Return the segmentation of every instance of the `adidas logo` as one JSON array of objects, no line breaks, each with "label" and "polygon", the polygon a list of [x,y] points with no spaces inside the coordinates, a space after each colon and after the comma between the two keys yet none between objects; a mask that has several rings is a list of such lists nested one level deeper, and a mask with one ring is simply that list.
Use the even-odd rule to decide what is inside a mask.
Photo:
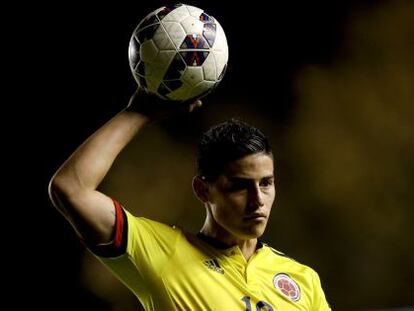
[{"label": "adidas logo", "polygon": [[210,269],[215,270],[213,271],[217,272],[221,274],[224,274],[224,270],[222,269],[220,265],[216,259],[210,259],[205,261],[204,260],[204,264]]}]

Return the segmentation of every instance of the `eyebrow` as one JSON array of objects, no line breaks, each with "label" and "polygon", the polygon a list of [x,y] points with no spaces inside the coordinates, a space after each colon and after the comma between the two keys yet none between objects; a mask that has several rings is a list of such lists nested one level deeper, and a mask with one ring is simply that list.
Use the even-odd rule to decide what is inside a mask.
[{"label": "eyebrow", "polygon": [[[228,180],[232,182],[244,181],[248,181],[253,180],[253,178],[249,178],[241,177],[233,176],[235,177],[228,177]],[[267,179],[274,179],[274,174],[270,175],[268,175],[261,178],[260,179],[260,180]]]}]

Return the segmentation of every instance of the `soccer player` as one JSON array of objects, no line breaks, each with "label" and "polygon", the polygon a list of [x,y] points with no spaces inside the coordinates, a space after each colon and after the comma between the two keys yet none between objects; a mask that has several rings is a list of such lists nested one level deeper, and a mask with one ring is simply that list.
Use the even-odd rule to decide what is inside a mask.
[{"label": "soccer player", "polygon": [[264,233],[275,197],[274,160],[269,142],[259,129],[237,120],[231,120],[213,127],[204,133],[199,143],[196,175],[193,179],[193,191],[206,209],[205,223],[197,234],[131,214],[115,200],[96,190],[98,186],[121,151],[147,123],[172,115],[184,107],[189,110],[201,105],[200,101],[182,105],[166,103],[139,90],[131,99],[128,107],[111,119],[83,143],[61,167],[52,178],[49,189],[52,202],[67,219],[91,251],[134,293],[146,310],[313,310],[318,311],[331,310],[325,298],[318,275],[314,270],[289,258],[257,239]]}]

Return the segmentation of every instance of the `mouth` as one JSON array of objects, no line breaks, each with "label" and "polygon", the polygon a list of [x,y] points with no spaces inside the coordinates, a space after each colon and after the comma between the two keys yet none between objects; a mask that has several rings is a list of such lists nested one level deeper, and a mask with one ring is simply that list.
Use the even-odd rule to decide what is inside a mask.
[{"label": "mouth", "polygon": [[250,214],[244,217],[243,219],[248,221],[253,220],[262,220],[266,219],[266,215],[262,213],[254,213]]}]

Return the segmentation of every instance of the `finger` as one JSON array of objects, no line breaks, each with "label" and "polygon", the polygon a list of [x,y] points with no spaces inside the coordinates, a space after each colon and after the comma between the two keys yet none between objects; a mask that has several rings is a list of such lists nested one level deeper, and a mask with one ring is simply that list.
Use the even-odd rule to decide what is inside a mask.
[{"label": "finger", "polygon": [[197,109],[201,107],[202,105],[202,101],[200,100],[196,100],[190,104],[189,107],[189,112],[192,112]]}]

